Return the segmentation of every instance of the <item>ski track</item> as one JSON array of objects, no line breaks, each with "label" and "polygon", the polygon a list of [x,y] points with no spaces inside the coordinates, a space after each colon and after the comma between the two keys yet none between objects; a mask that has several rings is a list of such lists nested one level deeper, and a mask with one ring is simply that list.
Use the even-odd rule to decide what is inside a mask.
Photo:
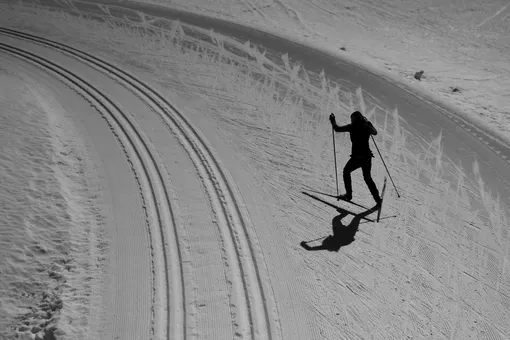
[{"label": "ski track", "polygon": [[[240,197],[208,145],[181,113],[153,89],[119,68],[89,54],[65,45],[43,38],[0,27],[0,33],[52,48],[79,60],[104,73],[124,86],[155,112],[171,133],[175,134],[189,155],[201,178],[216,216],[224,250],[228,279],[232,285],[231,305],[234,331],[237,338],[272,339],[269,313],[257,262],[255,260],[255,250],[249,238],[250,221],[246,218]],[[101,92],[75,75],[52,62],[27,51],[0,42],[0,49],[21,57],[56,74],[98,109],[109,123],[117,137],[126,150],[126,155],[130,160],[139,181],[142,192],[149,192],[144,196],[146,213],[149,220],[154,219],[150,225],[156,224],[157,235],[152,235],[153,243],[158,245],[153,249],[154,263],[153,274],[157,283],[154,287],[153,302],[153,336],[160,337],[166,333],[168,338],[186,338],[186,306],[180,248],[172,205],[172,191],[168,189],[155,156],[131,119]],[[167,233],[164,228],[169,225],[173,226],[174,233]],[[159,270],[163,265],[166,270],[161,274]]]},{"label": "ski track", "polygon": [[[91,85],[73,73],[46,59],[29,52],[4,43],[0,43],[0,49],[15,56],[20,57],[54,74],[98,110],[109,125],[121,145],[134,173],[137,180],[148,224],[157,223],[161,231],[165,225],[172,225],[170,204],[161,204],[165,199],[168,203],[168,197],[161,197],[161,193],[157,188],[164,188],[161,178],[157,176],[159,170],[155,165],[154,160],[145,143],[129,118],[120,110],[116,104]],[[150,229],[151,241],[153,288],[160,288],[153,295],[151,304],[152,322],[152,335],[161,333],[160,328],[165,326],[156,319],[164,316],[169,308],[167,293],[166,289],[161,289],[169,285],[161,282],[169,279],[161,277],[157,269],[163,265],[160,263],[167,260],[160,257],[165,255],[158,253],[155,248],[157,240]],[[156,301],[168,301],[165,305],[156,305]],[[155,216],[157,221],[152,221]],[[153,283],[159,281],[157,285]],[[169,320],[165,320],[168,325]]]},{"label": "ski track", "polygon": [[274,3],[282,9],[288,16],[292,21],[294,21],[303,28],[309,31],[310,31],[304,22],[299,12],[294,9],[283,0],[274,0]]},{"label": "ski track", "polygon": [[253,3],[249,0],[241,0],[242,4],[251,12],[258,13],[260,16],[262,18],[267,21],[268,21],[268,19],[266,15]]}]

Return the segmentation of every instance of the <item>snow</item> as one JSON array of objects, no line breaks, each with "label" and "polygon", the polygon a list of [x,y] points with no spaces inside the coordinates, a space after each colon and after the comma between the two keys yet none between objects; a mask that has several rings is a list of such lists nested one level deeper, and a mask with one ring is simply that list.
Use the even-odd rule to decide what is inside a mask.
[{"label": "snow", "polygon": [[[185,33],[188,28],[172,22],[172,30],[149,36],[142,25],[140,30],[58,14],[43,9],[1,5],[3,25],[44,36],[92,53],[128,71],[161,93],[185,117],[174,121],[160,114],[175,110],[159,100],[156,105],[140,91],[134,93],[116,77],[56,50],[2,35],[2,41],[44,56],[89,82],[100,93],[114,100],[122,113],[117,124],[100,100],[94,101],[68,83],[60,82],[56,76],[2,52],[1,104],[2,172],[0,335],[56,333],[57,338],[466,339],[471,337],[498,339],[509,338],[509,235],[506,208],[488,191],[475,164],[474,177],[443,156],[440,135],[433,140],[414,135],[401,124],[396,112],[376,112],[386,119],[373,121],[381,134],[380,150],[391,160],[390,169],[404,198],[399,199],[388,182],[381,224],[368,223],[346,212],[364,210],[321,197],[342,208],[336,211],[299,191],[306,188],[331,193],[334,181],[330,130],[324,112],[350,112],[355,106],[374,110],[363,110],[372,119],[377,108],[360,91],[348,93],[341,84],[326,84],[324,76],[287,66],[283,68],[271,62],[252,47],[215,35],[217,44],[200,42]],[[351,17],[331,4],[245,1],[228,5],[214,2],[181,5],[199,11],[214,8],[216,14],[288,33],[318,31],[313,22],[327,26],[322,32],[334,49],[336,35],[326,31],[351,26],[359,35],[341,38],[347,52],[372,67],[382,66],[368,56],[370,46],[380,46],[379,63],[391,60],[392,70],[405,71],[407,81],[432,93],[446,79],[415,82],[410,78],[416,67],[425,69],[425,76],[441,69],[438,57],[425,62],[428,67],[415,66],[413,61],[399,59],[398,44],[384,48],[384,39],[360,41],[376,34],[373,23],[386,27],[391,40],[398,31],[410,39],[414,22],[396,3],[349,3]],[[356,200],[367,205],[372,203],[359,173],[353,173]],[[486,29],[505,16],[505,8],[477,17]],[[337,134],[338,160],[344,160],[348,154],[348,137]],[[235,56],[222,46],[234,45],[252,57],[251,61]],[[381,164],[374,165],[373,177],[380,186],[386,171]],[[326,250],[307,252],[299,244],[310,240],[310,247],[323,245]],[[430,35],[446,28],[428,24]],[[460,102],[467,111],[478,105],[472,102]],[[50,329],[28,329],[24,321]],[[391,25],[382,20],[386,16],[400,19]],[[321,21],[311,9],[321,7]],[[441,9],[445,19],[456,17]]]},{"label": "snow", "polygon": [[[88,318],[93,302],[85,310],[78,300],[97,294],[93,289],[101,280],[100,264],[102,250],[100,246],[92,248],[100,239],[100,223],[96,219],[97,199],[91,196],[98,189],[94,187],[95,175],[90,163],[86,162],[87,154],[66,111],[53,96],[51,91],[43,86],[41,82],[28,76],[13,58],[2,55],[2,64],[0,85],[2,157],[1,168],[2,186],[0,199],[2,208],[1,223],[0,269],[2,276],[0,283],[1,298],[0,303],[1,337],[10,339],[12,324],[19,325],[18,330],[49,337],[53,334],[58,337],[64,329],[70,328],[73,333],[83,337],[92,330]],[[74,321],[72,326],[57,327],[60,317],[65,325],[68,318]],[[73,291],[64,293],[62,287],[73,287]]]},{"label": "snow", "polygon": [[[510,7],[506,0],[455,0],[451,1],[433,0],[422,1],[404,0],[346,0],[341,2],[333,0],[276,0],[234,1],[214,0],[205,2],[200,0],[182,1],[149,0],[145,2],[178,8],[243,24],[316,47],[360,64],[376,73],[390,77],[398,83],[406,84],[414,91],[428,94],[456,108],[458,112],[478,124],[486,127],[510,143],[510,62]],[[421,81],[414,80],[414,73],[423,70],[425,74]]]}]

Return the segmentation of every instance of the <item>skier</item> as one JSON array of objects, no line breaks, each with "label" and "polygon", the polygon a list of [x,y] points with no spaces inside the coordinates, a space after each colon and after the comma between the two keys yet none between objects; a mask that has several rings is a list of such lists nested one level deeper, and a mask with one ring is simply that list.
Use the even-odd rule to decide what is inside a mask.
[{"label": "skier", "polygon": [[364,179],[377,205],[381,204],[381,199],[377,188],[371,176],[371,170],[373,154],[369,146],[369,140],[371,135],[377,135],[377,131],[371,123],[358,111],[351,113],[351,124],[341,126],[337,126],[334,114],[332,112],[329,118],[335,132],[349,132],[352,145],[352,149],[350,157],[343,170],[343,177],[346,193],[337,197],[338,200],[342,199],[348,201],[352,200],[352,191],[351,172],[361,167]]}]

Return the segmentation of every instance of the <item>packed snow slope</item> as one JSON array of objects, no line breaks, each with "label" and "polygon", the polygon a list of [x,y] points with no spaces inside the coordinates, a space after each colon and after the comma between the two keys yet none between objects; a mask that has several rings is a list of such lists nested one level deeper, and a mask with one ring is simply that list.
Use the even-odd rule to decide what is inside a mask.
[{"label": "packed snow slope", "polygon": [[[328,74],[308,68],[286,56],[197,27],[134,11],[129,18],[115,16],[116,7],[91,4],[85,14],[68,2],[66,12],[48,11],[38,6],[0,5],[3,25],[70,45],[79,50],[0,28],[0,46],[19,90],[27,87],[28,79],[37,79],[37,88],[68,110],[49,110],[59,118],[67,117],[73,128],[65,129],[82,153],[86,171],[72,170],[86,178],[97,178],[99,192],[84,206],[72,205],[79,213],[96,206],[94,220],[102,221],[100,243],[106,258],[104,266],[89,266],[87,285],[57,282],[55,296],[66,312],[56,311],[42,331],[66,338],[83,338],[98,333],[96,338],[229,339],[506,339],[510,337],[509,237],[507,207],[481,169],[505,170],[453,155],[442,133],[424,134],[375,93],[348,79],[330,79]],[[331,130],[327,118],[331,111],[343,122],[354,109],[362,109],[380,132],[376,140],[401,195],[388,183],[381,223],[373,223],[373,211],[343,203],[313,191],[335,194]],[[36,284],[32,290],[12,280],[2,284],[2,290],[12,295],[6,304],[2,299],[1,310],[9,319],[6,335],[32,337],[41,332],[26,325],[43,323],[19,297],[26,294],[46,308],[47,295]],[[21,99],[15,91],[7,91],[3,100],[14,113],[6,116],[6,126],[20,125],[14,119],[26,111],[21,104],[33,100],[34,92]],[[4,254],[21,281],[31,282],[31,269],[8,250]],[[353,175],[356,201],[369,207],[372,203],[359,172]],[[348,137],[337,134],[336,145],[340,167],[350,154]],[[379,187],[387,171],[377,157],[372,171]],[[93,260],[72,246],[65,250],[71,259]],[[6,153],[12,157],[24,147],[19,142]],[[6,227],[13,241],[21,244],[23,238]],[[68,192],[73,183],[62,181],[58,191]],[[57,233],[52,239],[58,244],[66,233]],[[507,163],[486,149],[488,157],[497,157],[502,167]],[[83,242],[84,248],[97,249],[95,243]],[[34,182],[35,190],[44,190],[44,183]],[[80,277],[70,270],[67,280]],[[363,77],[376,77],[355,68]],[[44,255],[34,253],[35,260],[44,260]],[[18,193],[9,190],[6,201]],[[52,136],[51,140],[62,140],[65,136]],[[406,91],[401,98],[413,98]],[[47,147],[49,155],[59,153]],[[19,179],[8,188],[17,188]],[[50,204],[39,208],[51,211]],[[24,137],[32,131],[17,133]]]},{"label": "packed snow slope", "polygon": [[[194,0],[143,0],[146,2],[220,18],[289,38],[327,51],[376,70],[380,73],[395,75],[394,79],[410,86],[416,91],[432,94],[453,105],[463,114],[496,132],[508,142],[510,138],[510,25],[510,6],[506,0],[428,0],[424,1],[398,0],[217,0],[206,1]],[[419,70],[425,71],[421,83],[412,77]]]},{"label": "packed snow slope", "polygon": [[95,337],[101,314],[101,293],[99,289],[103,279],[102,271],[106,252],[103,241],[104,223],[102,210],[104,195],[96,160],[91,155],[90,144],[78,131],[72,112],[85,112],[84,107],[73,103],[73,93],[53,82],[34,68],[2,52],[0,56],[0,136],[2,147],[0,167],[0,274],[0,339],[15,338],[14,328],[21,336],[25,333],[42,338],[62,337],[64,330],[80,338]]},{"label": "packed snow slope", "polygon": [[[498,193],[504,200],[506,204],[510,204],[510,193],[508,189],[510,181],[510,172],[502,170],[507,167],[510,157],[509,140],[496,129],[490,127],[487,120],[479,120],[463,107],[455,106],[450,102],[443,100],[438,95],[417,87],[405,80],[381,71],[381,67],[359,63],[360,58],[336,53],[320,45],[303,42],[320,49],[316,50],[296,42],[301,40],[294,36],[282,35],[290,40],[280,38],[283,31],[267,33],[268,27],[259,27],[263,30],[253,29],[248,26],[232,24],[231,22],[155,6],[142,6],[137,2],[109,0],[100,3],[112,4],[106,7],[89,2],[73,1],[73,6],[83,12],[109,17],[128,18],[136,22],[143,22],[144,18],[139,13],[155,18],[174,19],[207,29],[212,29],[227,36],[232,36],[242,42],[249,41],[259,46],[271,61],[278,63],[282,55],[288,55],[290,61],[300,63],[305,69],[318,73],[324,71],[329,80],[342,83],[353,91],[360,86],[365,94],[377,99],[374,105],[383,112],[396,109],[415,134],[427,139],[442,133],[445,154],[459,160],[464,168],[469,169],[474,160],[480,161],[480,170],[491,190]],[[44,2],[51,6],[62,7],[62,3],[49,0]],[[150,22],[159,27],[164,26],[165,20],[159,21],[154,19]]]}]

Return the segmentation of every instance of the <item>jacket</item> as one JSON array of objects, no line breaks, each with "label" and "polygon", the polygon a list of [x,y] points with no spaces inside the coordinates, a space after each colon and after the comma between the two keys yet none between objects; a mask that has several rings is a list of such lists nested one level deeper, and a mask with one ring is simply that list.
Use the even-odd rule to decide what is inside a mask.
[{"label": "jacket", "polygon": [[334,125],[333,128],[336,132],[349,132],[352,145],[351,153],[351,157],[374,157],[372,152],[369,146],[369,140],[371,135],[377,135],[377,131],[372,124],[368,120],[361,123],[354,124],[350,124],[342,126]]}]

